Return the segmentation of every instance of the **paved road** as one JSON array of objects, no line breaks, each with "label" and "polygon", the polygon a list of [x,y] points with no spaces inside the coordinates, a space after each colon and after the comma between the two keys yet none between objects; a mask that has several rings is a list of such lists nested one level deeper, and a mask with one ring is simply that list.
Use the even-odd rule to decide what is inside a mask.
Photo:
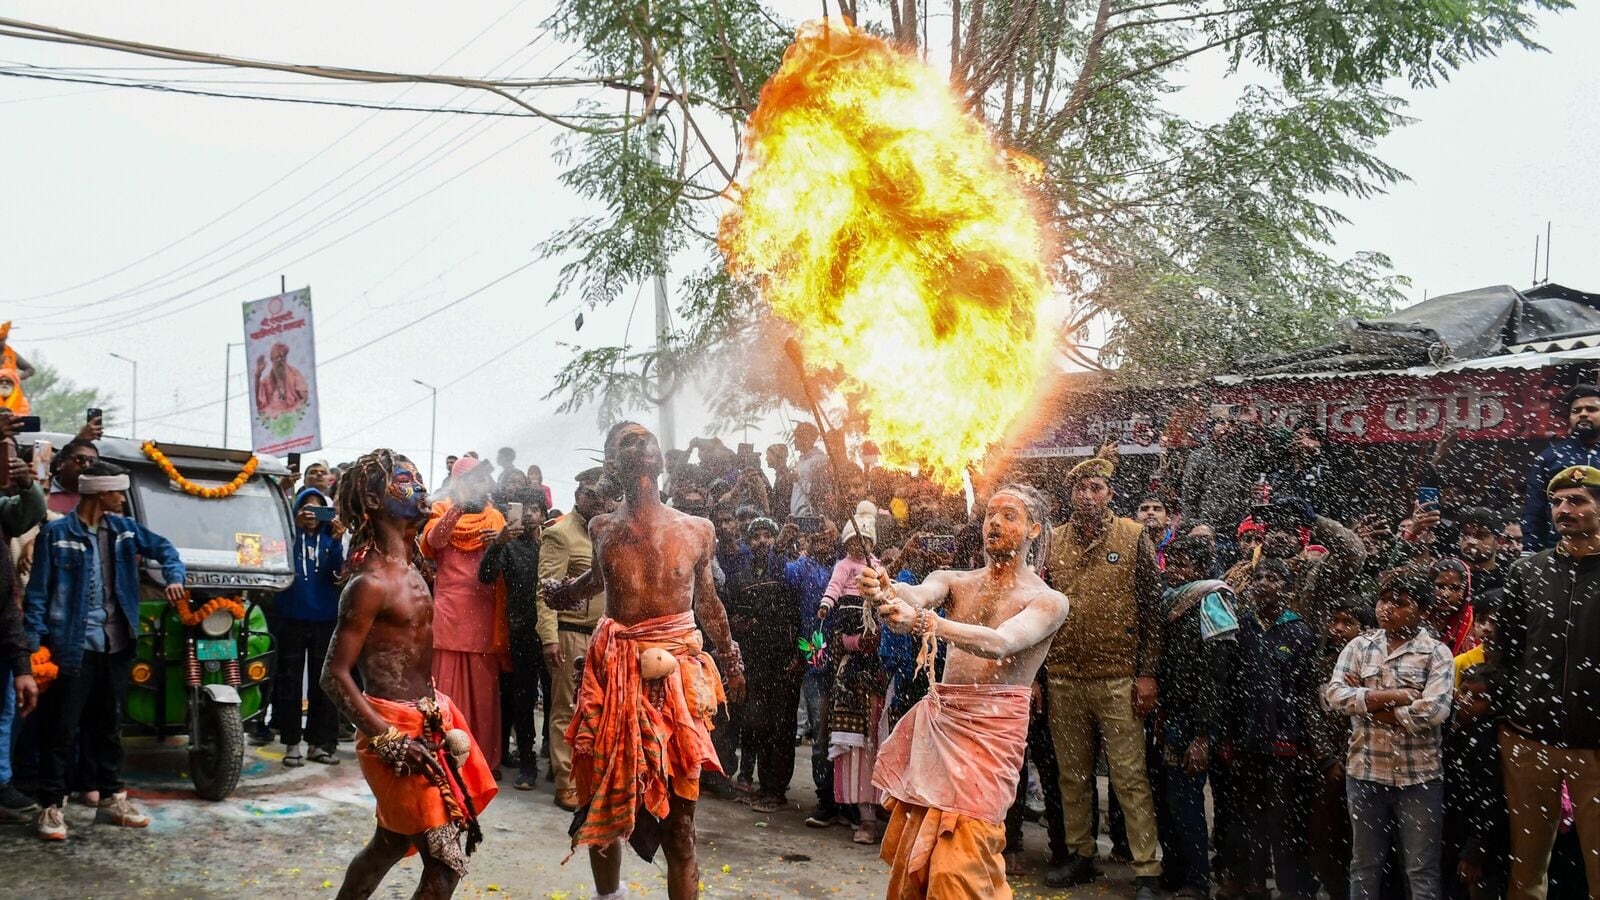
[{"label": "paved road", "polygon": [[[69,841],[47,846],[16,825],[0,828],[0,896],[15,898],[236,897],[268,898],[333,897],[349,859],[371,835],[373,802],[347,744],[340,747],[341,766],[283,769],[278,746],[247,749],[245,778],[235,796],[217,804],[195,799],[183,771],[184,751],[131,742],[127,770],[132,792],[154,819],[146,831],[94,826],[89,809],[68,806]],[[846,828],[805,829],[798,805],[771,815],[758,814],[737,803],[707,799],[697,814],[704,896],[718,898],[879,898],[885,890],[887,867],[876,858],[876,849],[854,845]],[[483,816],[485,839],[457,896],[586,900],[594,895],[584,856],[563,866],[570,816],[553,805],[550,784],[528,793],[511,790],[509,782]],[[1127,870],[1116,866],[1111,879],[1068,892],[1047,890],[1036,878],[1013,881],[1018,897],[1131,897]],[[663,872],[628,853],[622,872],[634,896],[666,898]],[[408,897],[420,868],[413,858],[396,867],[376,896],[384,898]],[[1029,825],[1030,863],[1042,868],[1043,831]],[[796,799],[812,796],[803,766],[796,770],[806,789],[791,792]]]}]

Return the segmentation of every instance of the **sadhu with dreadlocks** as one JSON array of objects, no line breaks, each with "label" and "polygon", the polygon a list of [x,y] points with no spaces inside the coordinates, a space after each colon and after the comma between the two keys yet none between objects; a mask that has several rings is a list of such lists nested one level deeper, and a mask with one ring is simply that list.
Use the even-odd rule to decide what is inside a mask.
[{"label": "sadhu with dreadlocks", "polygon": [[[424,863],[417,898],[448,898],[466,871],[466,859],[481,838],[476,817],[498,791],[483,755],[451,700],[434,689],[431,677],[433,602],[426,583],[412,562],[419,526],[429,517],[426,489],[414,464],[390,450],[376,450],[364,456],[342,475],[337,492],[339,515],[352,534],[350,560],[321,686],[362,733],[357,743],[359,765],[377,801],[377,832],[349,865],[339,898],[368,898],[392,866],[409,853],[422,853]],[[361,670],[365,692],[353,681],[353,666]]]}]

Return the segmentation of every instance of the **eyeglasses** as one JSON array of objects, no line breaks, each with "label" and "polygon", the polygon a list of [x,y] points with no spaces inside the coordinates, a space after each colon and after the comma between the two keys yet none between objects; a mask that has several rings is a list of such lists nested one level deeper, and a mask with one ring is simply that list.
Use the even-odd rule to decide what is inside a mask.
[{"label": "eyeglasses", "polygon": [[75,454],[65,458],[66,461],[76,463],[80,465],[91,465],[98,461],[97,457],[85,454]]}]

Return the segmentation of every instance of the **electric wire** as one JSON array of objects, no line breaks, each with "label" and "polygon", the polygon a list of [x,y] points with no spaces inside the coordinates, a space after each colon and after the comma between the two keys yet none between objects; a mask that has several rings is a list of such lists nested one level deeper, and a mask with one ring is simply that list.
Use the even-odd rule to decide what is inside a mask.
[{"label": "electric wire", "polygon": [[[41,299],[66,293],[101,282],[141,264],[199,234],[225,219],[321,158],[357,131],[378,117],[374,112],[285,174],[218,216],[153,252],[130,263],[96,278],[68,287],[22,299],[26,300]],[[525,4],[527,0],[516,0],[507,10],[457,48],[438,65],[442,66],[448,64]],[[396,102],[414,89],[415,85],[406,85],[395,98]]]}]

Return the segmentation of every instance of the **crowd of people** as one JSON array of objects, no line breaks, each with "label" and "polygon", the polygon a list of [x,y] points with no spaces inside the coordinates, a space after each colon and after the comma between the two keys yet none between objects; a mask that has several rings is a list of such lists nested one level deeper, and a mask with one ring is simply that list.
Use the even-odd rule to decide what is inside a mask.
[{"label": "crowd of people", "polygon": [[[1460,486],[1504,482],[1506,473],[1423,470],[1408,513],[1391,522],[1372,500],[1378,493],[1313,424],[1273,433],[1252,410],[1218,410],[1202,445],[1137,483],[1112,449],[1032,481],[1052,507],[1034,571],[1071,604],[1034,680],[1024,762],[1002,828],[1006,871],[1019,874],[1025,820],[1045,823],[1053,888],[1099,878],[1099,834],[1132,870],[1138,897],[1293,897],[1586,897],[1600,877],[1600,559],[1600,387],[1578,387],[1565,398],[1571,432],[1537,457],[1517,509]],[[885,794],[874,778],[882,748],[942,671],[945,653],[885,624],[863,586],[881,575],[907,587],[985,566],[985,488],[972,495],[880,466],[869,442],[851,459],[834,437],[800,423],[787,444],[731,450],[715,437],[666,454],[660,497],[679,513],[709,521],[715,544],[711,568],[732,646],[703,637],[712,653],[729,654],[752,688],[718,713],[711,739],[723,774],[706,773],[700,788],[774,814],[797,802],[796,747],[810,745],[811,827],[847,826],[857,844],[883,840]],[[453,457],[419,528],[415,551],[432,597],[431,679],[461,713],[492,774],[525,791],[548,779],[563,810],[581,805],[570,735],[590,648],[607,607],[604,593],[547,603],[596,565],[590,524],[622,499],[603,466],[572,474],[577,488],[563,513],[537,467],[520,468],[507,448],[492,463],[474,453]],[[100,461],[88,434],[58,454],[48,493],[16,465],[0,519],[7,538],[46,529],[0,578],[24,604],[1,604],[23,637],[11,660],[18,682],[0,714],[0,808],[52,839],[66,836],[59,810],[70,788],[81,787],[113,824],[146,824],[121,789],[115,722],[138,611],[133,555],[162,561],[166,583],[181,592],[183,567],[166,541],[117,515],[126,477]],[[294,509],[294,585],[270,600],[279,664],[270,716],[257,723],[257,738],[284,744],[284,765],[335,764],[354,717],[329,695],[326,667],[348,566],[349,467],[314,463],[284,481]],[[63,671],[31,739],[16,735],[34,701],[27,652],[46,642]],[[33,797],[15,790],[11,761],[28,757]]]}]

